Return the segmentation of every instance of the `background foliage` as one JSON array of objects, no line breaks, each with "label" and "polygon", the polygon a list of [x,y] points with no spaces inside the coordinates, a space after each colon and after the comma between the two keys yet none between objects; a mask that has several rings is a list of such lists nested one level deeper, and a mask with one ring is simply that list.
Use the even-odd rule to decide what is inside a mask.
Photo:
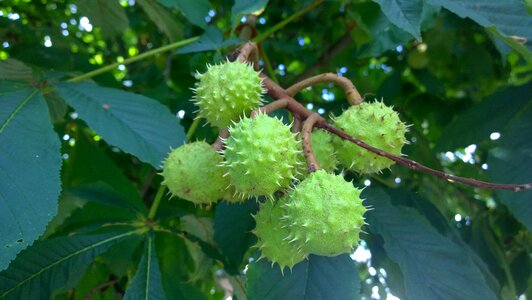
[{"label": "background foliage", "polygon": [[[398,166],[375,176],[345,175],[359,186],[368,186],[362,195],[374,209],[365,214],[369,224],[355,253],[331,258],[314,256],[283,274],[266,260],[256,261],[253,213],[259,208],[254,199],[238,204],[221,203],[199,208],[185,201],[163,195],[157,170],[169,149],[190,140],[214,141],[218,132],[200,120],[194,122],[194,108],[190,101],[195,71],[204,71],[207,63],[221,62],[241,41],[251,38],[260,43],[261,63],[266,73],[285,87],[319,72],[334,72],[353,80],[367,100],[382,99],[399,111],[402,119],[412,125],[405,151],[408,157],[431,167],[462,176],[507,183],[532,182],[532,30],[531,5],[517,0],[346,0],[342,1],[96,0],[5,0],[0,3],[0,236],[0,299],[115,299],[118,294],[128,299],[214,299],[231,297],[241,299],[325,299],[382,298],[421,299],[500,299],[531,298],[532,193],[483,190],[454,184]],[[297,99],[321,115],[337,115],[348,106],[342,91],[329,84],[304,90]],[[151,203],[162,198],[159,206]]]}]

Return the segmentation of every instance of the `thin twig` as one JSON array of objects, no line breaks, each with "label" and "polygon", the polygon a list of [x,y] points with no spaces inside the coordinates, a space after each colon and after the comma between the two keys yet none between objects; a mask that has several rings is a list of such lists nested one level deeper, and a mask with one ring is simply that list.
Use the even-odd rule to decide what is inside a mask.
[{"label": "thin twig", "polygon": [[323,124],[320,124],[320,127],[334,134],[343,139],[351,142],[359,146],[380,156],[385,157],[409,168],[413,170],[419,171],[433,175],[446,180],[457,182],[475,187],[491,189],[518,191],[532,189],[532,183],[524,184],[500,184],[482,181],[469,178],[460,177],[429,168],[417,162],[403,157],[397,156],[369,145],[362,141],[351,136],[327,123]]},{"label": "thin twig", "polygon": [[250,118],[254,118],[259,114],[263,113],[264,114],[269,114],[279,109],[287,107],[289,99],[287,98],[283,98],[274,101],[255,110],[251,112],[250,117]]},{"label": "thin twig", "polygon": [[333,73],[325,73],[323,74],[317,75],[303,80],[298,82],[286,89],[287,95],[293,96],[303,89],[320,83],[327,83],[331,82],[339,86],[343,89],[346,96],[348,102],[352,105],[356,105],[361,103],[363,99],[353,83],[349,79],[345,78]]},{"label": "thin twig", "polygon": [[320,169],[320,166],[318,162],[315,154],[312,148],[311,133],[313,128],[316,123],[321,117],[317,114],[311,114],[305,121],[303,125],[302,134],[302,140],[303,152],[307,165],[307,172],[310,173],[314,172]]},{"label": "thin twig", "polygon": [[217,139],[211,146],[217,151],[223,150],[224,148],[224,138],[225,140],[228,136],[229,138],[229,132],[227,129],[223,129],[219,131],[219,135]]},{"label": "thin twig", "polygon": [[302,131],[302,126],[303,122],[300,116],[294,116],[293,121],[293,123],[291,128],[291,132],[293,133],[297,133]]},{"label": "thin twig", "polygon": [[[522,184],[501,184],[493,183],[467,178],[456,176],[432,169],[412,160],[403,157],[397,156],[377,148],[371,146],[362,141],[351,136],[327,123],[325,119],[316,114],[315,126],[326,130],[345,140],[349,141],[377,155],[385,157],[409,168],[413,170],[424,172],[446,180],[457,182],[467,185],[480,188],[519,191],[532,189],[532,183]],[[267,113],[280,108],[284,108],[288,110],[293,114],[303,120],[307,119],[314,113],[305,108],[302,104],[298,102],[288,94],[286,90],[270,79],[265,74],[261,73],[261,77],[263,80],[263,84],[267,90],[268,95],[274,99],[280,99],[266,105],[255,112],[263,112]],[[252,52],[257,52],[256,47],[246,46]],[[249,53],[247,57],[253,57],[253,53]]]}]

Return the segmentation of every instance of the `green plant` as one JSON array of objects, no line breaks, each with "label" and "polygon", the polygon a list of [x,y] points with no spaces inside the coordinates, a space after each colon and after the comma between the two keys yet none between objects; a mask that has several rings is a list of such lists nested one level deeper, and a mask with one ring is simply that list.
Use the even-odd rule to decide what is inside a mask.
[{"label": "green plant", "polygon": [[[530,19],[525,2],[511,0],[351,1],[280,1],[64,0],[4,1],[0,9],[0,299],[224,299],[345,299],[398,297],[402,299],[510,299],[531,297],[532,219],[530,209],[532,169],[531,50]],[[218,183],[232,180],[227,166],[215,166],[232,141],[227,127],[241,118],[252,124],[252,117],[267,120],[261,131],[269,133],[260,142],[278,161],[252,167],[263,173],[254,179],[262,184],[283,164],[283,181],[246,198],[232,185],[219,194]],[[359,110],[374,99],[382,99],[387,107],[393,107],[403,122],[412,124],[400,153],[349,132],[358,124],[331,125],[342,112]],[[393,165],[369,175],[331,164],[322,158],[331,146],[321,148],[318,133],[323,131],[357,151]],[[312,215],[307,218],[331,231],[304,250],[305,244],[283,238],[294,231],[287,220],[307,216],[308,209],[288,213],[290,199],[302,194],[308,199],[300,207],[328,207],[321,218]],[[171,150],[200,146],[179,166],[190,166],[171,182],[157,174]],[[179,191],[188,179],[198,193],[213,188],[222,200],[198,205],[182,195],[172,196],[163,182]],[[225,91],[237,82],[246,82],[256,104],[226,102],[226,97],[204,97],[206,92]],[[213,89],[198,89],[197,81],[208,77],[208,64],[214,69],[235,66],[243,71]],[[287,170],[296,165],[305,176],[293,181]],[[362,206],[352,207],[363,198],[365,225],[358,231]],[[346,240],[338,238],[345,224],[351,231]],[[281,147],[295,148],[285,153],[274,147],[282,136]],[[294,227],[296,234],[309,236],[307,231]],[[195,166],[210,165],[204,172]]]}]

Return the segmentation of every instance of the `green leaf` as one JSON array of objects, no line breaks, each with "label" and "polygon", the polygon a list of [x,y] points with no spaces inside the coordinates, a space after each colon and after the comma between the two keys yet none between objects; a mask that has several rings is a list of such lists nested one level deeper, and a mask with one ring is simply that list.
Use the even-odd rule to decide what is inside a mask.
[{"label": "green leaf", "polygon": [[[374,208],[365,215],[371,231],[381,235],[384,240],[384,248],[391,259],[399,265],[404,277],[405,292],[409,299],[496,299],[496,295],[491,291],[484,279],[481,271],[462,246],[456,244],[439,233],[425,218],[412,208],[393,206],[390,202],[392,196],[376,186],[364,191],[364,196],[368,199],[365,205]],[[402,192],[399,190],[393,190],[394,195]]]},{"label": "green leaf", "polygon": [[532,26],[532,19],[528,13],[525,5],[522,1],[514,0],[503,0],[499,1],[485,0],[477,0],[473,1],[467,0],[426,0],[432,4],[441,6],[463,18],[469,18],[484,27],[496,27],[503,35],[520,37],[526,41],[524,44],[529,51],[532,51],[532,32],[530,29]]},{"label": "green leaf", "polygon": [[0,62],[0,80],[10,80],[25,81],[29,82],[33,80],[33,74],[32,69],[16,59],[8,58],[9,59]]},{"label": "green leaf", "polygon": [[136,156],[141,160],[148,163],[157,168],[161,165],[162,160],[166,158],[170,148],[180,146],[185,139],[183,128],[179,123],[177,117],[170,113],[167,107],[152,99],[140,95],[109,88],[105,88],[89,83],[56,83],[56,87],[59,93],[79,114],[88,124],[92,128],[108,142],[119,147],[123,150]]},{"label": "green leaf", "polygon": [[[462,113],[458,114],[448,126],[444,130],[435,147],[435,151],[441,152],[451,150],[468,146],[468,145],[478,143],[489,138],[490,134],[494,132],[500,132],[525,108],[532,98],[532,85],[531,83],[518,87],[511,87],[494,94],[486,98],[481,102],[475,105]],[[507,105],[510,98],[512,105]],[[485,122],[487,117],[489,117],[489,122]]]},{"label": "green leaf", "polygon": [[399,45],[407,42],[412,39],[412,35],[391,23],[389,19],[383,14],[378,4],[370,2],[366,2],[354,5],[350,13],[355,20],[358,19],[358,22],[362,21],[364,27],[371,35],[372,41],[367,45],[360,47],[357,53],[357,58],[372,57],[380,55],[388,50],[393,49]]},{"label": "green leaf", "polygon": [[136,233],[136,231],[127,231],[96,235],[81,235],[69,237],[64,237],[38,242],[21,253],[8,269],[0,273],[0,299],[49,299],[55,290],[64,286],[74,274],[83,273],[85,268],[92,262],[95,257],[101,254],[114,244]]},{"label": "green leaf", "polygon": [[158,259],[154,247],[154,236],[149,235],[145,243],[144,253],[138,266],[137,271],[124,295],[124,300],[145,299],[156,300],[161,299],[165,299],[165,296],[162,285]]},{"label": "green leaf", "polygon": [[113,37],[122,33],[128,28],[129,22],[124,9],[120,6],[119,1],[99,0],[79,0],[76,4],[81,14],[87,16],[92,24],[101,28],[102,35],[107,38]]},{"label": "green leaf", "polygon": [[135,198],[125,197],[117,192],[117,191],[107,184],[102,182],[96,182],[98,183],[89,184],[66,190],[70,193],[85,200],[116,207],[127,209],[133,212],[147,214],[147,210],[140,197]]},{"label": "green leaf", "polygon": [[176,22],[176,18],[166,9],[162,7],[155,2],[150,0],[137,0],[136,2],[140,5],[149,17],[165,35],[169,38],[171,42],[175,42],[182,39],[183,33],[183,26],[182,26]]},{"label": "green leaf", "polygon": [[231,18],[232,28],[235,28],[238,24],[243,16],[264,9],[268,3],[268,0],[235,0],[231,12]]},{"label": "green leaf", "polygon": [[[192,235],[211,245],[215,245],[213,238],[214,234],[213,222],[211,218],[203,217],[198,217],[194,215],[186,215],[181,218],[182,229],[187,232],[187,236]],[[195,264],[195,271],[190,276],[190,281],[200,280],[209,275],[213,264],[214,260],[207,255],[199,243],[191,241],[187,239],[185,243],[188,249],[190,255]]]},{"label": "green leaf", "polygon": [[187,0],[158,0],[158,2],[167,7],[171,8],[175,8],[179,9],[188,20],[192,23],[204,29],[207,25],[205,18],[208,14],[210,8],[210,4],[208,0],[197,0],[193,1]]},{"label": "green leaf", "polygon": [[249,199],[242,203],[232,203],[222,202],[217,205],[214,223],[214,240],[218,245],[220,251],[227,259],[232,266],[225,266],[229,273],[234,273],[238,272],[238,268],[242,264],[244,255],[250,246],[254,244],[256,240],[255,236],[250,232],[255,226],[255,222],[252,216],[258,209],[258,202],[254,199]]},{"label": "green leaf", "polygon": [[379,4],[382,11],[393,24],[406,31],[419,40],[421,40],[420,25],[421,27],[421,16],[423,9],[424,1],[420,0],[373,0]]},{"label": "green leaf", "polygon": [[327,257],[310,255],[308,259],[294,266],[292,270],[282,274],[280,268],[276,265],[272,267],[272,263],[266,260],[262,260],[250,264],[246,273],[248,294],[249,299],[273,300],[310,299],[360,299],[360,282],[358,273],[354,262],[347,253],[334,257]]},{"label": "green leaf", "polygon": [[181,48],[175,53],[182,54],[199,52],[215,50],[219,50],[223,48],[228,46],[235,45],[242,42],[243,40],[239,38],[235,38],[229,39],[224,41],[224,38],[222,33],[218,28],[210,26],[205,31],[196,42]]},{"label": "green leaf", "polygon": [[61,161],[59,140],[51,125],[47,108],[42,95],[32,88],[0,95],[0,246],[0,270],[5,269],[9,263],[20,251],[33,243],[44,231],[48,223],[57,212],[57,201],[61,189],[60,176]]},{"label": "green leaf", "polygon": [[[523,184],[532,182],[532,138],[532,102],[529,101],[526,109],[519,114],[506,128],[501,134],[501,138],[497,141],[497,145],[494,149],[490,150],[487,162],[488,166],[488,173],[492,181],[503,183]],[[501,200],[509,209],[515,217],[532,232],[532,190],[516,192],[498,190],[497,194]]]}]

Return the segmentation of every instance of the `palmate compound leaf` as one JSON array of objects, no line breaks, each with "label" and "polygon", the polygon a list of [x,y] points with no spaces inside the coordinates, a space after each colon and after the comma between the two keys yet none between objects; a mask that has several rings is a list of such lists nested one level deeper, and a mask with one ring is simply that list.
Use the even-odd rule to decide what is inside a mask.
[{"label": "palmate compound leaf", "polygon": [[279,267],[264,259],[249,264],[246,275],[247,279],[248,296],[250,300],[258,299],[263,300],[321,299],[360,299],[360,281],[355,263],[348,254],[344,254],[334,257],[327,257],[310,255],[308,259],[294,266],[291,271],[286,269],[283,276]]},{"label": "palmate compound leaf", "polygon": [[[488,286],[479,267],[462,247],[439,233],[421,214],[410,208],[395,206],[390,203],[392,197],[379,187],[372,187],[365,190],[362,195],[367,199],[367,205],[374,208],[366,214],[371,232],[381,235],[384,240],[384,248],[390,259],[398,264],[404,277],[405,292],[409,299],[496,299],[497,297]],[[396,190],[392,193],[400,193],[400,190]]]},{"label": "palmate compound leaf", "polygon": [[0,299],[49,299],[55,290],[64,286],[71,278],[83,273],[85,268],[99,255],[106,251],[111,246],[130,237],[134,237],[137,231],[121,231],[112,233],[93,235],[80,235],[68,237],[60,237],[55,239],[40,241],[22,252],[6,271],[0,272]]},{"label": "palmate compound leaf", "polygon": [[160,271],[154,243],[155,235],[149,234],[145,242],[144,252],[138,266],[137,271],[124,295],[124,300],[140,300],[144,299],[157,300],[162,300],[166,298],[163,290]]},{"label": "palmate compound leaf", "polygon": [[176,147],[181,145],[185,138],[183,129],[178,120],[166,107],[154,100],[137,94],[130,93],[115,89],[100,87],[94,84],[86,83],[57,83],[55,86],[60,94],[79,114],[82,119],[109,143],[119,147],[123,150],[136,156],[141,160],[148,163],[157,168],[161,166],[162,160],[166,157],[170,147]]},{"label": "palmate compound leaf", "polygon": [[58,138],[51,125],[47,108],[43,96],[36,90],[26,89],[0,94],[0,266],[0,270],[5,269],[13,258],[42,234],[46,226],[56,213],[57,209],[57,201],[61,187],[59,172],[61,167],[60,144]]}]

